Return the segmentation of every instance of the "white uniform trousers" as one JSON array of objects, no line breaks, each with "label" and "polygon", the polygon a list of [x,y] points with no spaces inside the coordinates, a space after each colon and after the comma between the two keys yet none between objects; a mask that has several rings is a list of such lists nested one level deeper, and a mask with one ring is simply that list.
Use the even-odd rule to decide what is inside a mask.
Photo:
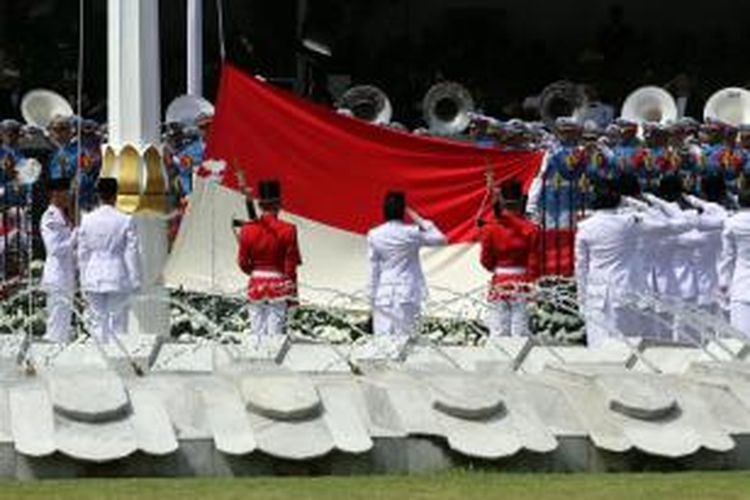
[{"label": "white uniform trousers", "polygon": [[88,306],[88,320],[91,327],[91,332],[97,339],[103,343],[107,343],[115,335],[122,335],[127,333],[128,325],[128,318],[130,307],[129,301],[130,297],[130,293],[114,292],[108,292],[104,293],[94,292],[86,292],[85,295]]},{"label": "white uniform trousers", "polygon": [[612,316],[607,311],[600,308],[586,307],[584,311],[585,321],[585,326],[587,345],[590,348],[596,348],[601,347],[610,336],[613,328]]},{"label": "white uniform trousers", "polygon": [[251,334],[256,336],[275,335],[283,335],[285,331],[286,317],[288,307],[285,300],[279,300],[274,302],[260,301],[250,303],[248,308]]},{"label": "white uniform trousers", "polygon": [[588,348],[598,348],[605,344],[608,338],[617,338],[621,336],[635,336],[641,323],[638,319],[640,313],[633,306],[613,305],[608,302],[602,307],[593,307],[585,306],[584,310],[585,328]]},{"label": "white uniform trousers", "polygon": [[64,343],[70,341],[71,327],[71,320],[74,296],[69,290],[61,289],[51,289],[47,291],[46,303],[47,317],[45,339],[53,342]]},{"label": "white uniform trousers", "polygon": [[735,329],[744,334],[747,339],[750,340],[750,303],[736,301],[732,301],[730,307],[730,320],[731,324]]},{"label": "white uniform trousers", "polygon": [[525,302],[507,300],[509,301],[502,301],[490,302],[485,317],[485,325],[488,329],[490,333],[490,338],[505,336],[513,336],[515,337],[528,336],[529,332],[528,327],[528,304]]},{"label": "white uniform trousers", "polygon": [[398,303],[386,306],[375,306],[373,310],[373,330],[375,335],[387,335],[410,336],[416,333],[416,330],[420,316],[421,308],[419,303]]}]

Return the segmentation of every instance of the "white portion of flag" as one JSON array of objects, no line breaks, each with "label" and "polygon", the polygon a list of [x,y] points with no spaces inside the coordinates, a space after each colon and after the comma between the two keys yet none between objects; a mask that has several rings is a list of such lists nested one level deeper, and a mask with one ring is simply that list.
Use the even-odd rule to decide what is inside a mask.
[{"label": "white portion of flag", "polygon": [[[237,241],[232,228],[232,219],[247,219],[245,201],[240,193],[197,177],[187,210],[164,272],[166,286],[201,293],[244,296],[247,278],[236,264]],[[328,307],[332,306],[364,310],[369,307],[365,293],[367,282],[367,252],[365,236],[345,231],[305,218],[286,213],[281,217],[297,225],[303,264],[299,270],[300,294],[302,303]],[[423,250],[423,263],[430,292],[427,313],[434,316],[460,316],[464,318],[475,317],[481,310],[488,274],[480,267],[478,244],[459,244],[444,248]]]}]

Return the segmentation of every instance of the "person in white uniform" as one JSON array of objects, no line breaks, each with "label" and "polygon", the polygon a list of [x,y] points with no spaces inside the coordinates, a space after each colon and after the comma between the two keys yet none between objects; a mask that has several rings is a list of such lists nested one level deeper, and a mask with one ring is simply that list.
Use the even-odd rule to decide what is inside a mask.
[{"label": "person in white uniform", "polygon": [[117,210],[115,206],[118,189],[117,180],[109,178],[101,178],[97,186],[100,203],[98,208],[83,216],[78,236],[78,262],[80,273],[80,285],[88,304],[92,332],[101,342],[106,342],[114,335],[121,335],[127,332],[130,296],[141,287],[140,250],[135,224],[132,217]]},{"label": "person in white uniform", "polygon": [[686,197],[689,204],[697,208],[701,213],[701,218],[705,220],[712,219],[712,224],[704,224],[703,237],[694,250],[694,265],[698,295],[697,300],[698,306],[708,313],[716,315],[721,313],[719,286],[718,264],[720,259],[722,246],[722,231],[729,213],[725,207],[727,192],[725,180],[720,174],[713,174],[704,178],[701,184],[702,198],[691,195]]},{"label": "person in white uniform", "polygon": [[[391,192],[386,195],[384,202],[385,223],[369,231],[367,238],[370,269],[369,288],[370,298],[373,311],[373,328],[375,335],[412,335],[416,328],[421,310],[421,305],[427,294],[426,283],[420,260],[419,252],[422,247],[446,245],[447,241],[445,236],[434,223],[423,218],[413,210],[407,208],[405,194],[401,192]],[[407,214],[413,223],[406,223],[405,218]]]},{"label": "person in white uniform", "polygon": [[738,213],[730,217],[726,221],[722,237],[722,250],[719,268],[720,286],[720,291],[730,299],[730,324],[750,340],[750,186],[743,186],[739,193],[739,201],[740,209]]},{"label": "person in white uniform", "polygon": [[[646,232],[640,230],[634,243],[636,249],[632,257],[632,263],[634,270],[632,287],[635,297],[640,305],[636,308],[623,311],[623,316],[628,317],[622,321],[625,335],[648,338],[655,337],[661,329],[650,300],[653,296],[654,292],[652,265],[654,259],[653,250],[654,245]],[[646,202],[643,196],[638,178],[633,172],[624,172],[620,177],[618,182],[622,201],[618,209],[620,213],[625,214],[636,215],[640,218],[657,222],[664,221],[664,215],[659,209]]]},{"label": "person in white uniform", "polygon": [[55,342],[66,342],[70,340],[72,307],[76,282],[75,269],[75,248],[76,232],[69,217],[70,203],[70,181],[64,178],[49,180],[49,190],[50,204],[40,220],[41,234],[45,249],[46,257],[42,277],[42,286],[46,292],[47,325],[45,339]]},{"label": "person in white uniform", "polygon": [[576,275],[579,297],[586,321],[586,338],[589,347],[601,347],[608,337],[620,333],[627,335],[638,333],[629,331],[629,321],[638,305],[637,296],[639,275],[642,271],[638,258],[639,240],[667,235],[672,232],[684,230],[683,226],[672,224],[669,220],[646,217],[620,210],[621,196],[613,181],[603,180],[597,185],[594,198],[594,214],[580,223],[576,235]]},{"label": "person in white uniform", "polygon": [[680,310],[698,305],[700,292],[698,279],[701,274],[697,268],[696,251],[704,247],[711,241],[711,235],[722,229],[723,220],[710,211],[701,213],[689,204],[683,193],[683,181],[677,174],[664,175],[659,184],[660,197],[646,195],[646,199],[661,210],[667,219],[674,222],[684,222],[692,226],[691,230],[660,239],[655,244],[654,260],[655,292],[670,313],[663,315],[664,320],[660,336],[675,341],[694,343],[702,341],[702,332],[693,328],[689,319],[684,318]]}]

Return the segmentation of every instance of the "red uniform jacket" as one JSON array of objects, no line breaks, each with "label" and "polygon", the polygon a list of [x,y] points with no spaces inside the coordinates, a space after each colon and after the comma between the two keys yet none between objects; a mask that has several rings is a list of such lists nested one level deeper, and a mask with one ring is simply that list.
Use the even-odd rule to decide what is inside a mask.
[{"label": "red uniform jacket", "polygon": [[[540,232],[537,226],[523,217],[510,212],[503,212],[498,219],[482,227],[480,234],[481,248],[481,263],[485,269],[493,273],[492,284],[489,296],[489,300],[507,300],[507,291],[502,290],[504,284],[511,288],[520,283],[528,283],[537,279],[540,273],[539,254],[539,244]],[[517,274],[494,273],[497,268],[523,268],[525,272]]]},{"label": "red uniform jacket", "polygon": [[250,277],[248,288],[248,296],[250,300],[290,298],[296,295],[296,269],[302,262],[298,245],[296,227],[292,224],[279,220],[274,214],[263,214],[259,220],[244,225],[239,236],[238,266]]}]

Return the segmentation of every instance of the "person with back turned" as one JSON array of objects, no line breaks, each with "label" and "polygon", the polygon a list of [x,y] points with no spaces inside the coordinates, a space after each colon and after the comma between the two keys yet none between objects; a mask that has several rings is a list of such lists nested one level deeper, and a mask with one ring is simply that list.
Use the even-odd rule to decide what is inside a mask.
[{"label": "person with back turned", "polygon": [[[427,296],[426,282],[421,265],[419,252],[422,247],[446,245],[447,241],[445,236],[432,221],[423,218],[415,210],[407,208],[405,192],[391,191],[385,197],[383,207],[385,222],[369,231],[367,238],[370,268],[369,291],[373,312],[373,329],[375,335],[390,335],[409,336],[415,333],[420,315],[422,302]],[[406,223],[407,214],[413,223]]]},{"label": "person with back turned", "polygon": [[244,273],[249,275],[248,292],[251,328],[254,335],[283,335],[289,302],[296,298],[296,283],[297,269],[302,263],[295,225],[279,220],[279,212],[281,208],[281,186],[277,180],[264,180],[259,183],[258,202],[261,212],[260,218],[243,225],[238,236],[239,243],[238,264]]},{"label": "person with back turned", "polygon": [[70,179],[59,178],[49,181],[50,204],[41,219],[41,233],[46,254],[42,278],[42,285],[47,295],[47,325],[45,339],[56,342],[67,342],[70,336],[71,318],[76,281],[75,270],[75,248],[76,232],[70,218]]},{"label": "person with back turned", "polygon": [[595,186],[594,213],[580,224],[576,235],[576,266],[575,271],[579,297],[585,316],[588,347],[601,347],[609,336],[619,334],[634,335],[639,333],[631,330],[633,313],[638,304],[637,299],[643,267],[637,258],[641,246],[638,241],[651,241],[667,237],[672,234],[688,230],[692,226],[680,220],[671,221],[665,218],[657,218],[621,209],[621,194],[614,180],[602,180]]},{"label": "person with back turned", "polygon": [[521,184],[513,180],[503,183],[499,192],[494,193],[495,198],[493,202],[494,220],[488,224],[482,224],[480,231],[481,251],[481,265],[493,275],[488,296],[489,306],[485,322],[490,332],[490,337],[505,336],[528,336],[528,318],[527,307],[530,283],[539,277],[539,230],[537,226],[523,217],[523,196]]},{"label": "person with back turned", "polygon": [[127,333],[130,298],[141,286],[140,251],[135,223],[132,216],[119,212],[115,205],[118,193],[118,184],[115,178],[103,178],[98,181],[97,189],[100,205],[90,213],[84,214],[78,233],[78,247],[77,251],[80,276],[80,286],[88,304],[92,332],[101,342],[108,342],[113,336]]},{"label": "person with back turned", "polygon": [[740,211],[727,219],[724,227],[722,239],[722,250],[719,268],[720,290],[730,302],[730,321],[733,327],[750,339],[750,187],[746,185],[741,188],[739,194]]}]

